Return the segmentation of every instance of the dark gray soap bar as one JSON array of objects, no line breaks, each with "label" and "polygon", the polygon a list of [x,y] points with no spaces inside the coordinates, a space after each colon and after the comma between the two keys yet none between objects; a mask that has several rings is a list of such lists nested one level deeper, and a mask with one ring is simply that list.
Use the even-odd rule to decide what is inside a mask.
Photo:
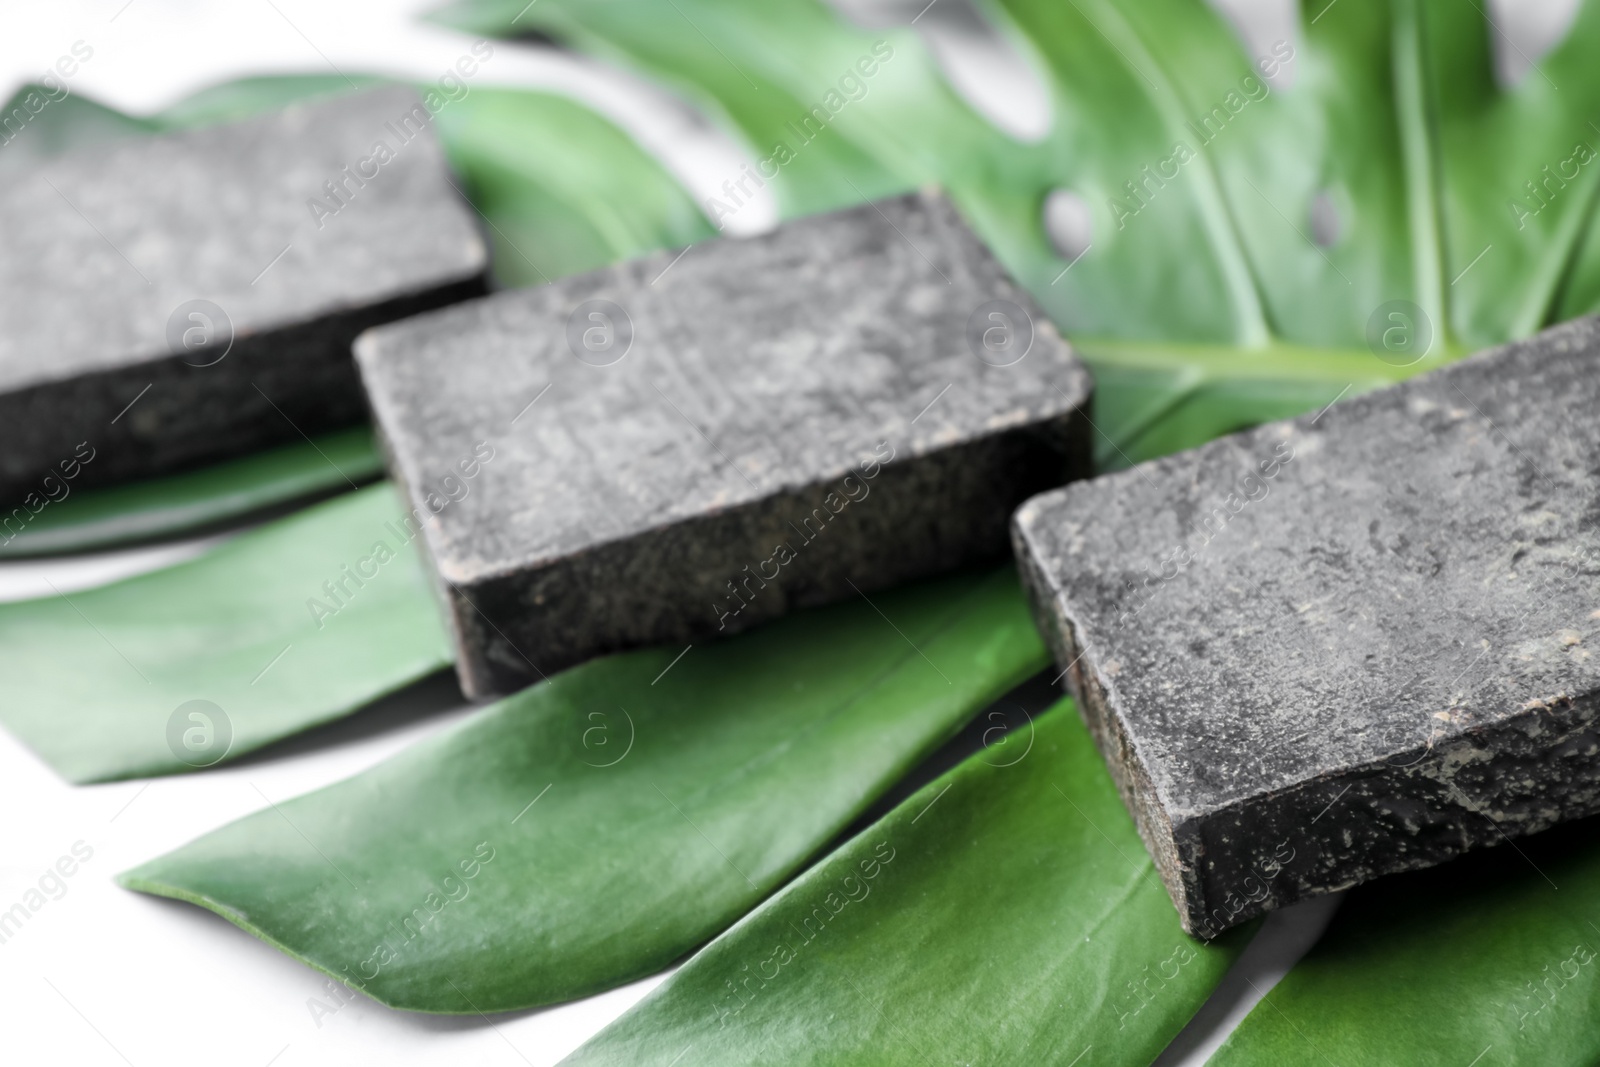
[{"label": "dark gray soap bar", "polygon": [[1595,727],[1600,651],[1600,325],[1589,318],[1309,416],[1225,438],[1200,449],[1032,498],[1016,514],[1014,542],[1035,611],[1188,930],[1205,937],[1274,907],[1395,872],[1419,868],[1600,810],[1600,736]]},{"label": "dark gray soap bar", "polygon": [[484,292],[488,256],[470,209],[453,184],[427,110],[410,89],[390,88],[311,101],[252,121],[137,139],[8,170],[0,198],[0,503],[54,496],[69,469],[78,486],[139,478],[210,461],[361,421],[366,407],[349,351],[354,337],[369,326]]},{"label": "dark gray soap bar", "polygon": [[1088,442],[1081,411],[1090,394],[1090,379],[1067,345],[941,196],[928,192],[791,223],[761,238],[718,240],[531,289],[507,292],[369,332],[357,341],[357,358],[396,477],[408,490],[448,607],[464,689],[475,696],[509,691],[598,653],[653,643],[689,643],[740,630],[796,607],[865,594],[900,581],[1006,552],[1009,512],[1026,497],[1087,468]]}]

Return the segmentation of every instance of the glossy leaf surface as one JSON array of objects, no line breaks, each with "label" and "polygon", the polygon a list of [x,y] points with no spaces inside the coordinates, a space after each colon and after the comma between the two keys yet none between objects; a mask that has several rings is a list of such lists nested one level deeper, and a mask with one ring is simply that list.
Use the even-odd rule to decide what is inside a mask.
[{"label": "glossy leaf surface", "polygon": [[1030,738],[1015,733],[924,788],[802,876],[707,947],[627,1014],[565,1062],[586,1065],[773,1065],[983,1063],[1149,1063],[1204,1000],[1249,937],[1249,927],[1205,946],[1186,936],[1076,710],[1065,700],[1032,724]]},{"label": "glossy leaf surface", "polygon": [[681,187],[627,135],[581,105],[556,96],[519,91],[483,88],[439,113],[438,128],[451,161],[461,174],[463,189],[482,216],[493,246],[495,279],[507,286],[539,284],[663,248],[686,245],[711,235],[711,227]]},{"label": "glossy leaf surface", "polygon": [[509,1010],[581,996],[659,969],[724,928],[784,880],[908,769],[990,701],[1040,668],[1047,660],[1012,569],[944,579],[795,615],[727,641],[617,655],[574,668],[485,709],[466,723],[355,778],[250,816],[123,876],[124,885],[202,904],[320,969],[391,1005],[437,1013]]},{"label": "glossy leaf surface", "polygon": [[0,720],[69,780],[84,782],[169,773],[207,766],[350,712],[451,664],[445,633],[419,557],[401,522],[404,509],[388,483],[379,483],[245,533],[194,560],[99,588],[0,606],[0,669],[9,685]]},{"label": "glossy leaf surface", "polygon": [[[1600,248],[1595,245],[1592,223],[1600,180],[1600,130],[1593,124],[1600,109],[1600,74],[1593,61],[1600,38],[1600,4],[1579,3],[1575,22],[1565,39],[1514,87],[1500,87],[1493,74],[1492,34],[1484,32],[1484,13],[1439,0],[1422,5],[1428,32],[1426,61],[1437,116],[1443,226],[1447,236],[1444,275],[1450,281],[1452,330],[1469,345],[1480,346],[1532,333],[1544,325],[1600,310]],[[1502,44],[1514,54],[1520,45]]]},{"label": "glossy leaf surface", "polygon": [[384,466],[367,427],[358,427],[192,471],[126,485],[74,492],[22,520],[13,512],[15,536],[0,539],[0,558],[89,551],[192,532],[243,518],[291,502],[339,492],[382,476]]},{"label": "glossy leaf surface", "polygon": [[1218,1067],[1274,1067],[1286,1063],[1330,1063],[1339,1067],[1403,1064],[1413,1067],[1503,1067],[1529,1063],[1547,1067],[1589,1067],[1600,1060],[1600,1032],[1594,1024],[1600,1001],[1600,829],[1592,819],[1470,856],[1431,870],[1385,879],[1354,891],[1318,944],[1245,1020],[1209,1063]]}]

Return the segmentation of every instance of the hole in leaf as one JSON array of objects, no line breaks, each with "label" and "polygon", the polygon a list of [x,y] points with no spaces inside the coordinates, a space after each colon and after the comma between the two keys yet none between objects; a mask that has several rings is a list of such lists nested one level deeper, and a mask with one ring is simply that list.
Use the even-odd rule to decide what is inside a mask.
[{"label": "hole in leaf", "polygon": [[[1208,4],[1221,15],[1234,32],[1257,74],[1275,91],[1287,90],[1293,85],[1296,64],[1293,59],[1298,53],[1302,39],[1301,8],[1298,0],[1208,0]],[[1330,0],[1314,0],[1313,16]]]},{"label": "hole in leaf", "polygon": [[1020,35],[998,27],[978,11],[972,0],[939,0],[931,5],[925,0],[829,0],[834,7],[851,20],[869,29],[912,26],[919,32],[953,91],[978,113],[1012,138],[1026,142],[1038,142],[1048,134],[1052,121],[1050,94],[1037,64]]},{"label": "hole in leaf", "polygon": [[1316,193],[1309,206],[1309,222],[1312,239],[1320,246],[1326,248],[1331,247],[1338,243],[1344,233],[1344,223],[1338,202],[1331,190],[1325,189]]},{"label": "hole in leaf", "polygon": [[1081,195],[1067,189],[1059,188],[1052,191],[1045,200],[1043,211],[1043,227],[1057,254],[1067,261],[1075,261],[1087,251],[1093,241],[1093,221],[1091,208]]},{"label": "hole in leaf", "polygon": [[1524,81],[1535,66],[1560,44],[1570,30],[1581,6],[1581,0],[1489,0],[1486,13],[1491,25],[1487,28],[1493,48],[1495,73],[1498,83],[1505,88],[1515,87]]}]

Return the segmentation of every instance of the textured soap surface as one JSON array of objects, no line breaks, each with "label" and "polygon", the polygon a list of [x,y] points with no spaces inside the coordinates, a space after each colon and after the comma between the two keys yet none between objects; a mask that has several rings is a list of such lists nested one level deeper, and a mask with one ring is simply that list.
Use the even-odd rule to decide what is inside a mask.
[{"label": "textured soap surface", "polygon": [[1300,419],[1221,439],[1198,450],[1039,496],[1019,508],[1013,537],[1035,610],[1189,930],[1207,936],[1267,909],[1392,872],[1420,867],[1600,810],[1600,736],[1595,729],[1600,643],[1600,325],[1588,318]]},{"label": "textured soap surface", "polygon": [[938,193],[925,193],[787,224],[762,238],[715,241],[528,290],[508,292],[370,332],[357,343],[358,361],[397,477],[411,494],[458,641],[463,684],[474,695],[508,691],[591,655],[631,646],[725,635],[798,606],[855,595],[1006,551],[1008,514],[1025,496],[1086,470],[1088,441],[1080,410],[1089,397],[1089,377],[1053,328]]},{"label": "textured soap surface", "polygon": [[135,139],[10,169],[0,190],[0,501],[13,505],[30,493],[44,499],[64,475],[63,461],[75,461],[74,486],[146,477],[360,421],[365,407],[348,346],[362,328],[483,292],[488,253],[470,209],[454,187],[427,111],[410,89],[388,88],[319,99],[245,122]]}]

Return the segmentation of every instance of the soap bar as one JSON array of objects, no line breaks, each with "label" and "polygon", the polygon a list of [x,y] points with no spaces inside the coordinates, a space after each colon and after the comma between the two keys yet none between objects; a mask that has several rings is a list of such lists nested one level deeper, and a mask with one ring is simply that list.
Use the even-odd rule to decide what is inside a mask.
[{"label": "soap bar", "polygon": [[1600,690],[1600,423],[1600,324],[1587,318],[1304,417],[1224,438],[1194,451],[1040,495],[1018,509],[1014,545],[1035,612],[1188,931],[1206,938],[1276,906],[1455,857],[1600,810],[1600,737],[1594,721]]},{"label": "soap bar", "polygon": [[411,90],[397,87],[317,99],[248,121],[118,142],[10,169],[0,188],[0,503],[42,507],[64,491],[172,472],[359,422],[367,412],[349,346],[363,328],[485,292],[488,252],[470,208],[454,186],[426,108]]},{"label": "soap bar", "polygon": [[1026,293],[1010,279],[941,194],[929,192],[790,223],[760,238],[716,240],[529,289],[509,291],[371,331],[357,341],[357,358],[395,478],[405,486],[448,610],[463,688],[473,697],[504,693],[597,654],[651,643],[691,643],[733,633],[799,606],[864,595],[901,581],[1007,553],[1009,513],[1028,496],[1087,470],[1090,444],[1083,413],[1092,388],[1086,371]]}]

